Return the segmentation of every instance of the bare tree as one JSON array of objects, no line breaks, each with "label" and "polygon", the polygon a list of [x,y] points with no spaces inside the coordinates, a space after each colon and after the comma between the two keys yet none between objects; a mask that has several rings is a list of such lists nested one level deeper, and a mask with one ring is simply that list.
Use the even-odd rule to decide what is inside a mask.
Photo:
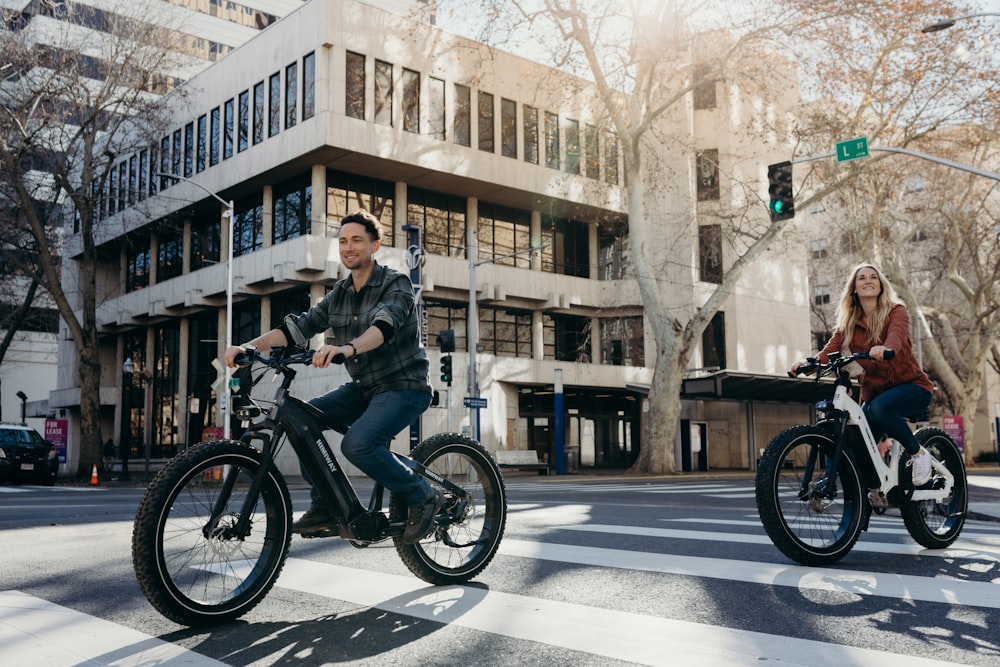
[{"label": "bare tree", "polygon": [[[143,137],[128,129],[133,118],[149,111],[158,94],[167,91],[170,72],[177,72],[175,57],[177,15],[167,3],[123,2],[98,9],[79,4],[37,4],[35,16],[3,10],[4,29],[0,33],[0,50],[3,54],[0,109],[0,208],[23,211],[23,229],[34,241],[41,285],[51,296],[75,347],[80,391],[80,456],[76,475],[84,478],[101,458],[100,401],[101,372],[96,315],[99,257],[95,229],[95,213],[113,167],[109,146],[122,151],[141,144]],[[63,212],[62,230],[74,249],[73,257],[60,258],[61,245],[50,240],[51,225],[41,211],[59,209]],[[77,282],[64,285],[60,268],[63,259],[77,263]]]},{"label": "bare tree", "polygon": [[[848,266],[866,259],[880,263],[907,303],[925,365],[940,389],[937,399],[952,413],[964,416],[967,441],[971,441],[989,359],[1000,339],[1000,247],[996,230],[1000,202],[994,181],[921,158],[885,152],[845,166],[820,161],[806,178],[805,184],[841,182],[839,189],[824,199],[835,243],[838,236],[848,242],[837,248]],[[872,1],[858,0],[845,4],[843,16],[832,20],[824,3],[801,3],[805,26],[799,35],[809,47],[800,57],[818,69],[810,95],[826,102],[810,105],[799,124],[804,146],[822,153],[837,141],[865,135],[873,146],[900,148],[986,170],[997,162],[996,130],[1000,116],[1000,72],[991,46],[1000,27],[970,23],[948,37],[922,34],[918,28],[942,17],[970,11],[944,2],[914,2],[903,9]],[[866,34],[864,49],[843,34]],[[966,447],[967,463],[971,463],[971,449]]]}]

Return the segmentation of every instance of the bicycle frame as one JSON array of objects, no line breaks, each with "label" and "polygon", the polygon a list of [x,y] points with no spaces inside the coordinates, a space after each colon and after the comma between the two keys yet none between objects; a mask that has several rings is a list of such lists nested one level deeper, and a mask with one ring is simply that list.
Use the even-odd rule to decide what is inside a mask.
[{"label": "bicycle frame", "polygon": [[[837,445],[831,470],[836,470],[847,436],[847,427],[852,425],[858,427],[866,453],[877,480],[879,494],[884,497],[892,490],[899,486],[899,463],[902,456],[902,446],[894,439],[888,465],[879,451],[878,444],[872,432],[862,408],[850,395],[850,380],[846,371],[840,370],[832,401],[823,401],[816,405],[818,409],[834,419],[837,426]],[[917,501],[924,500],[942,501],[950,495],[954,484],[954,477],[946,467],[936,460],[932,458],[932,466],[945,482],[941,488],[929,489],[914,489],[909,499]]]},{"label": "bicycle frame", "polygon": [[[385,488],[380,483],[375,483],[368,508],[363,506],[354,488],[327,441],[321,421],[322,415],[316,408],[288,393],[296,374],[295,370],[283,365],[273,369],[283,377],[275,393],[270,411],[264,419],[249,424],[241,439],[246,445],[258,440],[261,444],[262,464],[249,489],[238,520],[230,530],[241,538],[249,534],[251,517],[264,480],[274,465],[274,455],[281,438],[285,436],[295,452],[306,475],[319,494],[340,515],[340,536],[360,542],[374,542],[401,535],[405,529],[405,521],[390,522],[383,510]],[[465,490],[430,470],[421,463],[396,452],[391,453],[418,473],[438,483],[458,501],[447,514],[457,517],[464,509],[467,494]],[[227,475],[210,519],[205,528],[206,535],[211,531],[224,511],[234,480]],[[260,412],[254,405],[236,414],[246,423]]]}]

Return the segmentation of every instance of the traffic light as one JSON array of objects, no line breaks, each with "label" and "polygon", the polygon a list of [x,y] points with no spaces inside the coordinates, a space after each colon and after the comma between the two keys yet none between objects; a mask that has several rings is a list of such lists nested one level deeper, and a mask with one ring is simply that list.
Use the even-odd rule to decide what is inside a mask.
[{"label": "traffic light", "polygon": [[450,386],[452,382],[452,355],[446,355],[441,357],[441,364],[440,366],[441,374],[440,378],[442,382],[446,382]]},{"label": "traffic light", "polygon": [[768,166],[769,193],[769,213],[772,222],[794,218],[793,184],[792,177],[792,164],[789,160],[781,163],[773,164]]},{"label": "traffic light", "polygon": [[439,332],[437,338],[437,342],[440,347],[441,352],[446,353],[455,351],[455,331],[452,329],[447,329]]}]

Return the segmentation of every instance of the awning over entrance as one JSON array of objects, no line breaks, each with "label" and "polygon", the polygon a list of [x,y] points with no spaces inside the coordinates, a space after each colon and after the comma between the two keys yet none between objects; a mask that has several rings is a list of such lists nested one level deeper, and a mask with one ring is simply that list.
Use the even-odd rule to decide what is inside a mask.
[{"label": "awning over entrance", "polygon": [[683,380],[681,390],[681,399],[720,399],[754,401],[765,401],[807,404],[813,404],[818,401],[832,396],[833,381],[829,379],[817,381],[813,378],[794,378],[744,373],[723,370],[712,374]]}]

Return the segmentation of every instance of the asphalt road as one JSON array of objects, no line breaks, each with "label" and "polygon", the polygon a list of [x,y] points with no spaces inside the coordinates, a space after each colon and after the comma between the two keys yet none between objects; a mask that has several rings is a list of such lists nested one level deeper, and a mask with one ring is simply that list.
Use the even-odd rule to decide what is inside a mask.
[{"label": "asphalt road", "polygon": [[[875,519],[849,556],[832,568],[805,568],[789,561],[769,543],[757,519],[750,474],[659,479],[508,476],[509,519],[500,554],[483,574],[467,586],[429,587],[409,574],[390,545],[357,550],[341,540],[293,540],[290,557],[274,591],[239,622],[202,630],[185,629],[159,616],[141,594],[131,569],[130,530],[142,488],[74,487],[0,487],[0,665],[18,667],[73,665],[317,665],[336,664],[477,665],[758,664],[851,665],[998,664],[1000,643],[995,630],[1000,613],[1000,526],[986,511],[969,521],[957,543],[944,551],[926,551],[912,541],[894,512]],[[1000,474],[972,472],[970,501],[1000,516]],[[292,494],[297,511],[309,504],[306,489],[296,484]]]}]

